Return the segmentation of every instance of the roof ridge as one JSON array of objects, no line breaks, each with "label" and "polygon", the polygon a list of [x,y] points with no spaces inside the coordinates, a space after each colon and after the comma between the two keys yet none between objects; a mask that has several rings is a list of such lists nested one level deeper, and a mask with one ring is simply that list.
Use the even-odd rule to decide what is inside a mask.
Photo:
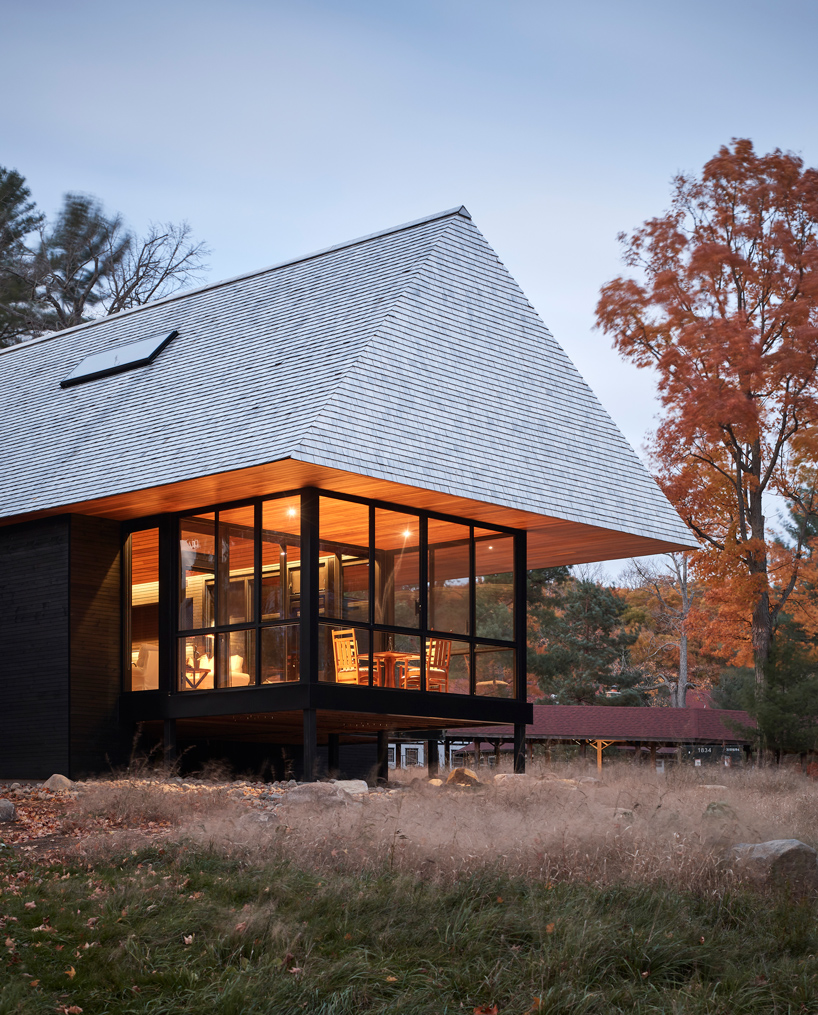
[{"label": "roof ridge", "polygon": [[471,215],[463,204],[452,208],[319,249],[315,251],[274,263],[263,268],[243,273],[190,289],[184,289],[159,299],[89,321],[8,346],[0,348],[0,355],[42,343],[60,335],[91,328],[112,320],[119,320],[152,307],[158,306],[245,280],[261,276],[279,269],[318,258],[325,255],[448,217],[460,216],[470,220]]},{"label": "roof ridge", "polygon": [[[390,305],[385,311],[378,325],[372,329],[367,340],[363,344],[359,352],[342,373],[323,404],[317,408],[309,423],[302,430],[301,436],[292,449],[291,457],[295,456],[315,422],[332,404],[339,390],[361,359],[371,347],[389,319],[393,316],[395,309],[405,297],[407,291],[420,272],[422,266],[428,261],[441,239],[448,231],[451,225],[444,229],[430,244],[426,252],[418,257],[407,274],[404,284]],[[419,221],[428,222],[447,216],[441,215]],[[462,205],[456,212],[466,211]],[[471,219],[467,212],[463,217]]]}]

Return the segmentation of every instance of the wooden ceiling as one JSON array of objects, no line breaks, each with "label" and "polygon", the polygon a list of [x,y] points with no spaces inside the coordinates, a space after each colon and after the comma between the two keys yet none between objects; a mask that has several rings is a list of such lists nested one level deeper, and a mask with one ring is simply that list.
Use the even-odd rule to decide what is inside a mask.
[{"label": "wooden ceiling", "polygon": [[113,496],[61,506],[0,520],[0,524],[9,524],[57,514],[74,513],[120,520],[129,520],[161,513],[199,509],[205,506],[312,486],[471,519],[485,526],[500,525],[529,530],[528,567],[553,566],[659,553],[683,548],[680,544],[563,520],[497,505],[289,459],[140,490],[129,491]]},{"label": "wooden ceiling", "polygon": [[[177,738],[185,741],[210,739],[278,744],[299,744],[303,738],[303,713],[299,711],[275,713],[177,719]],[[343,742],[358,742],[371,739],[380,731],[423,730],[443,730],[452,719],[354,713],[318,710],[316,716],[318,744],[326,744],[330,733],[340,734]],[[156,736],[160,735],[161,725],[157,723],[144,723],[146,731],[155,726]],[[458,728],[465,725],[458,720]]]}]

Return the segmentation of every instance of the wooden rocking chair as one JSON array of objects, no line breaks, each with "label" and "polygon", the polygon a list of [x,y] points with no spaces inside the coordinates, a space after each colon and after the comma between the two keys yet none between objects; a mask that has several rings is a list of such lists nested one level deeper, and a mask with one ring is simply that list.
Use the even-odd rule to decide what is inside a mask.
[{"label": "wooden rocking chair", "polygon": [[[450,664],[452,644],[450,640],[430,638],[426,644],[426,691],[448,692],[449,668]],[[420,677],[421,673],[419,656],[408,659],[405,688],[419,690],[421,685]]]},{"label": "wooden rocking chair", "polygon": [[355,629],[332,630],[333,647],[335,666],[335,678],[337,683],[356,684],[369,684],[369,656],[359,656],[357,646]]}]

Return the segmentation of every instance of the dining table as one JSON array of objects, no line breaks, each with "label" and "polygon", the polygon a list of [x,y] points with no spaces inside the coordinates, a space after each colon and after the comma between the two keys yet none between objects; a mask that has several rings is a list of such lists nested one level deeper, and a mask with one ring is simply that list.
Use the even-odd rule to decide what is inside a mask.
[{"label": "dining table", "polygon": [[396,688],[401,688],[405,686],[406,670],[406,665],[409,659],[417,657],[418,653],[405,652],[390,649],[372,653],[373,665],[373,682],[377,686]]}]

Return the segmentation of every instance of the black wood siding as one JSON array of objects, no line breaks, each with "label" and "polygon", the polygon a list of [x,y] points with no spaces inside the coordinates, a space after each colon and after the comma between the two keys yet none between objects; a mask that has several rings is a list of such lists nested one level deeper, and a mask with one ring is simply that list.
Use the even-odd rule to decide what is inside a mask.
[{"label": "black wood siding", "polygon": [[70,587],[70,652],[71,668],[70,699],[70,774],[72,778],[105,771],[127,760],[128,740],[119,726],[117,717],[121,667],[121,586],[120,582],[121,544],[119,524],[108,520],[74,515],[71,519]]},{"label": "black wood siding", "polygon": [[56,771],[67,775],[70,767],[69,748],[69,664],[70,522],[66,516],[41,521],[0,528],[0,714],[3,730],[0,740],[0,778],[46,778]]}]

